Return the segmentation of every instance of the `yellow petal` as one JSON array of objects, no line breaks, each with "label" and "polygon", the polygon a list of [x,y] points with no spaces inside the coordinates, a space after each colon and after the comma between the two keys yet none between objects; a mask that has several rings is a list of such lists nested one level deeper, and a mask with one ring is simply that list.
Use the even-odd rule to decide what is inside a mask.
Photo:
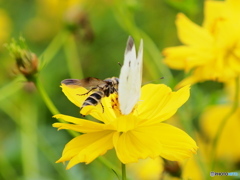
[{"label": "yellow petal", "polygon": [[84,106],[80,111],[81,114],[83,115],[87,115],[91,113],[91,112],[95,110],[96,107],[92,105],[87,105],[89,106]]},{"label": "yellow petal", "polygon": [[[84,88],[80,86],[72,85],[68,85],[62,84],[62,90],[69,100],[76,105],[76,106],[81,107],[84,102],[92,93],[86,94],[88,91]],[[86,115],[97,112],[97,114],[105,112],[104,111],[104,106],[106,106],[107,107],[105,103],[103,106],[103,108],[101,104],[102,103],[100,103],[95,106],[91,106],[91,105],[83,107],[81,110],[81,114]],[[104,120],[104,118],[100,119],[96,118],[99,120]],[[106,98],[102,98],[101,102],[102,101]]]},{"label": "yellow petal", "polygon": [[59,130],[64,129],[68,129],[83,133],[94,132],[100,131],[104,129],[105,127],[105,125],[100,123],[93,122],[91,121],[78,118],[77,118],[70,116],[59,114],[52,117],[59,119],[57,118],[59,118],[63,120],[75,124],[59,123],[54,123],[53,126],[54,127],[58,128]]},{"label": "yellow petal", "polygon": [[157,136],[158,140],[161,145],[161,151],[160,156],[166,159],[173,161],[181,161],[192,156],[192,155],[196,153],[197,148],[198,148],[195,142],[190,136],[180,129],[165,123],[161,123],[161,124],[154,126],[152,126],[148,128],[146,133],[151,134],[151,133]]},{"label": "yellow petal", "polygon": [[170,88],[165,85],[163,85],[149,84],[142,87],[142,96],[141,96],[139,104],[135,113],[136,114],[142,119],[147,119],[149,124],[150,123],[152,124],[157,123],[163,121],[171,117],[178,109],[180,107],[187,101],[190,95],[190,86],[186,86],[176,92],[172,92]]},{"label": "yellow petal", "polygon": [[[184,163],[182,167],[183,167],[182,170],[182,179],[187,180],[198,180],[205,179],[204,177],[204,173],[202,173],[202,169],[201,168],[200,163],[198,163],[198,161],[196,157],[192,157],[188,159],[186,163]],[[202,156],[203,156],[201,153],[201,161],[205,163],[205,164],[209,164],[208,163]],[[200,147],[199,150],[201,149]],[[208,159],[210,159],[209,157]]]},{"label": "yellow petal", "polygon": [[156,125],[137,128],[135,130],[129,131],[125,133],[115,133],[113,140],[117,155],[121,162],[125,163],[131,163],[136,162],[140,159],[144,159],[148,157],[155,158],[159,156],[159,155],[167,159],[175,161],[177,160],[181,160],[185,158],[189,157],[196,152],[197,147],[195,141],[190,138],[186,133],[179,129],[167,124],[162,123]]},{"label": "yellow petal", "polygon": [[192,75],[184,79],[176,85],[175,89],[179,89],[185,86],[194,84],[198,82],[202,82],[201,81],[197,76]]},{"label": "yellow petal", "polygon": [[154,159],[152,159],[148,158],[143,160],[139,160],[138,163],[132,163],[127,165],[129,174],[131,174],[132,179],[139,180],[159,180],[160,177],[163,172],[164,174],[164,162],[162,158],[158,157]]},{"label": "yellow petal", "polygon": [[200,47],[192,46],[176,46],[178,47],[173,47],[167,48],[163,50],[163,55],[166,56],[164,60],[164,61],[170,68],[177,69],[185,69],[185,71],[189,71],[191,68],[209,63],[209,61],[215,60],[214,59],[215,57],[212,52],[213,52],[213,48]]},{"label": "yellow petal", "polygon": [[224,1],[213,1],[207,0],[209,1],[205,1],[204,6],[205,4],[204,11],[204,21],[203,26],[211,32],[215,31],[214,30],[214,27],[217,19],[222,18],[224,13],[224,9],[226,5],[226,2]]},{"label": "yellow petal", "polygon": [[90,112],[92,114],[90,115],[94,117],[94,118],[99,120],[105,123],[105,124],[109,124],[110,123],[116,119],[116,116],[114,110],[112,106],[113,105],[112,103],[112,99],[116,99],[117,95],[116,94],[112,94],[108,97],[106,97],[102,98],[101,102],[103,106],[104,109],[98,110],[94,110]]},{"label": "yellow petal", "polygon": [[240,56],[236,54],[238,54],[239,53],[240,49],[240,48],[236,49],[235,49],[233,53],[230,55],[229,54],[229,59],[228,61],[230,70],[231,68],[233,72],[234,71],[236,72],[234,73],[240,74],[240,62],[238,57]]},{"label": "yellow petal", "polygon": [[[206,1],[205,4],[205,12],[204,27],[207,28],[210,33],[215,37],[216,41],[216,45],[218,48],[223,48],[223,50],[227,48],[232,48],[233,44],[237,43],[236,42],[236,39],[238,39],[240,27],[239,23],[235,23],[240,20],[240,5],[239,1],[231,0],[229,1]],[[227,33],[230,32],[232,33]],[[219,50],[222,51],[221,49]]]},{"label": "yellow petal", "polygon": [[67,166],[67,169],[69,169],[75,165],[79,163],[85,162],[87,164],[91,162],[99,156],[105,154],[108,150],[113,148],[112,139],[113,135],[113,131],[100,131],[102,132],[90,133],[81,135],[71,140],[65,147],[62,156],[57,162],[57,163],[66,161],[70,161],[69,162]]},{"label": "yellow petal", "polygon": [[126,132],[133,129],[139,125],[139,123],[141,123],[139,119],[135,116],[134,116],[130,113],[129,115],[125,115],[119,116],[116,120],[111,123],[111,124],[114,128],[116,130],[119,132]]},{"label": "yellow petal", "polygon": [[188,45],[199,47],[207,47],[205,46],[211,47],[213,44],[213,39],[210,33],[205,29],[199,26],[188,19],[184,14],[180,13],[177,16],[176,24],[177,26],[178,32],[178,36],[183,44]]},{"label": "yellow petal", "polygon": [[[236,0],[226,0],[226,6],[228,6],[229,10],[228,12],[230,12],[232,16],[230,17],[233,18],[235,19],[233,20],[238,20],[239,22],[240,16],[240,1]],[[239,26],[239,23],[235,23],[235,24]]]},{"label": "yellow petal", "polygon": [[[216,151],[216,155],[217,157],[222,159],[226,158],[228,160],[233,161],[237,161],[240,157],[240,142],[239,144],[240,135],[239,131],[240,123],[239,119],[240,115],[240,108],[238,108],[229,118],[225,124],[220,137]],[[231,112],[232,107],[229,105],[219,105],[217,106],[213,106],[208,108],[202,115],[200,120],[201,124],[201,127],[204,133],[209,139],[209,143],[211,143],[216,135],[217,131],[220,127],[222,122],[227,115]]]},{"label": "yellow petal", "polygon": [[159,146],[162,146],[156,141],[156,137],[151,137],[146,134],[145,131],[140,132],[138,131],[129,131],[125,133],[115,133],[114,138],[113,140],[115,149],[118,157],[121,162],[125,164],[130,163],[137,162],[139,158],[140,159],[144,159],[148,157],[154,158],[158,156],[160,152],[159,151]]},{"label": "yellow petal", "polygon": [[86,89],[80,86],[68,86],[64,84],[61,85],[63,93],[65,94],[70,101],[76,105],[76,106],[81,107],[83,103],[86,99],[89,96],[87,95],[81,95],[84,94],[88,91]]}]

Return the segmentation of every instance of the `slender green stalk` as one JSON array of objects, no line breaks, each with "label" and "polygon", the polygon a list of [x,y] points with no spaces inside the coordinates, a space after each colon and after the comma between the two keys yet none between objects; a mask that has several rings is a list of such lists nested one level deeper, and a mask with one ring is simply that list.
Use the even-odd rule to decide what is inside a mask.
[{"label": "slender green stalk", "polygon": [[2,149],[2,153],[0,155],[0,160],[1,158],[0,165],[1,170],[0,172],[0,176],[4,179],[6,180],[11,179],[18,179],[18,176],[16,168],[14,168],[9,159],[6,155]]},{"label": "slender green stalk", "polygon": [[77,47],[75,40],[75,39],[74,35],[70,35],[67,40],[64,46],[64,49],[68,66],[68,68],[70,75],[71,78],[75,78],[82,79],[83,77],[82,66],[81,68],[80,58],[78,54]]},{"label": "slender green stalk", "polygon": [[[28,136],[29,139],[34,146],[38,146],[41,151],[49,161],[55,169],[59,175],[60,175],[67,180],[69,178],[61,166],[56,166],[54,161],[58,158],[56,154],[55,149],[51,146],[46,138],[39,130],[40,129],[35,129],[37,134],[38,141],[36,141],[35,135],[31,136],[33,135]],[[0,104],[0,106],[1,110],[7,114],[16,124],[18,128],[22,134],[27,134],[27,132],[25,132],[26,128],[24,127],[22,123],[19,119],[20,116],[19,113],[25,113],[20,110],[18,105],[16,105],[16,103],[11,100],[7,99],[9,100],[5,100],[3,104]],[[8,161],[10,159],[6,159],[5,155],[4,157],[3,157],[2,157],[0,165],[4,171],[4,172],[2,170],[1,173],[5,173],[4,175],[5,179],[17,179],[12,177],[17,177],[17,173],[15,170]],[[27,149],[28,154],[30,150],[27,147]],[[31,110],[31,109],[32,108],[28,109]],[[29,126],[28,123],[27,126]]]},{"label": "slender green stalk", "polygon": [[21,108],[19,120],[20,120],[20,126],[21,148],[21,152],[23,169],[24,177],[27,179],[36,179],[40,178],[38,152],[37,148],[38,146],[37,128],[37,122],[38,118],[36,105],[35,105],[28,99],[30,98],[31,100],[31,97],[26,97],[24,101],[21,102]]},{"label": "slender green stalk", "polygon": [[[194,139],[196,139],[196,135],[193,127],[192,120],[191,122],[192,117],[193,116],[189,115],[189,111],[187,109],[186,105],[185,105],[182,110],[178,112],[180,118],[180,122],[182,126],[183,126],[185,131]],[[205,165],[201,157],[202,153],[201,154],[201,149],[199,149],[197,153],[194,158],[195,158],[196,161],[201,170],[201,174],[202,173],[204,177],[209,176],[209,174],[206,169]]]},{"label": "slender green stalk", "polygon": [[236,111],[238,107],[239,103],[239,95],[240,87],[239,82],[239,78],[238,76],[235,80],[235,90],[234,99],[231,110],[226,115],[221,122],[221,123],[218,128],[217,132],[214,138],[212,143],[212,147],[210,155],[211,159],[212,157],[211,163],[212,161],[211,167],[211,171],[214,171],[215,166],[216,162],[217,147],[223,131],[225,127],[226,124],[231,117]]},{"label": "slender green stalk", "polygon": [[121,176],[121,171],[118,169],[120,168],[118,168],[113,164],[105,158],[101,156],[97,158],[99,159],[98,160],[108,168],[113,170],[117,175]]},{"label": "slender green stalk", "polygon": [[[43,100],[50,111],[53,115],[60,114],[60,113],[51,100],[45,90],[40,82],[40,80],[39,79],[35,79],[35,82],[34,82]],[[74,137],[78,136],[80,134],[78,133],[77,132],[68,130],[69,133]],[[58,119],[60,122],[64,123],[66,122],[60,119]]]},{"label": "slender green stalk", "polygon": [[122,180],[126,180],[127,179],[126,176],[126,166],[123,162],[122,165]]},{"label": "slender green stalk", "polygon": [[38,69],[40,70],[50,62],[59,50],[64,44],[66,41],[67,37],[68,37],[70,32],[64,29],[65,30],[60,31],[54,38],[50,44],[45,50],[39,57],[39,60],[43,60],[39,62],[39,67]]},{"label": "slender green stalk", "polygon": [[9,97],[17,92],[22,88],[24,80],[25,81],[27,81],[23,78],[21,77],[23,76],[20,76],[18,77],[0,89],[0,101],[1,101],[7,98],[8,97]]},{"label": "slender green stalk", "polygon": [[50,111],[53,115],[57,114],[61,114],[60,113],[51,100],[43,87],[39,79],[36,79],[35,84],[42,98]]}]

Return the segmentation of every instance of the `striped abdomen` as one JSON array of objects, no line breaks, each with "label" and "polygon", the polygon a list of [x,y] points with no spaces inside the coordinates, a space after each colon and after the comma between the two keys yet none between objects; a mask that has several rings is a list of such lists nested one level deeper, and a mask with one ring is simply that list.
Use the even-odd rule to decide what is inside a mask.
[{"label": "striped abdomen", "polygon": [[95,92],[88,97],[83,104],[82,107],[90,105],[96,106],[100,101],[102,97],[103,99],[104,95],[104,92],[102,91],[98,91],[96,92]]}]

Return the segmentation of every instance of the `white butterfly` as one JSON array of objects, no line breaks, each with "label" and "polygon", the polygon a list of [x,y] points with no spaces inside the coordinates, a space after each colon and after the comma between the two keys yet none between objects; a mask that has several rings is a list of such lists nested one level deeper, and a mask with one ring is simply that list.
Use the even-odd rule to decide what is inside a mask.
[{"label": "white butterfly", "polygon": [[119,101],[121,113],[125,115],[131,113],[134,107],[139,100],[141,91],[142,77],[143,52],[143,40],[141,39],[139,48],[137,56],[136,55],[136,51],[134,42],[133,37],[129,36],[126,47],[124,57],[124,63],[121,69],[119,80],[118,92],[119,96],[118,101]]}]

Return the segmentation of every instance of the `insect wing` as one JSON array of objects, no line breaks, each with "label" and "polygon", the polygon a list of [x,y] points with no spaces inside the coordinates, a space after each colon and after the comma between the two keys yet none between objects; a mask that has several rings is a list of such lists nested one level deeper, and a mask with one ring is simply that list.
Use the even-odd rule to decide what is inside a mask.
[{"label": "insect wing", "polygon": [[90,88],[99,86],[100,87],[105,85],[107,83],[102,80],[96,78],[90,77],[87,78],[81,79],[82,80],[78,79],[66,79],[62,81],[61,82],[61,83],[74,88],[74,87],[81,86],[86,88]]},{"label": "insect wing", "polygon": [[122,114],[127,114],[131,113],[132,110],[137,102],[139,101],[141,88],[142,78],[143,48],[143,41],[141,40],[137,57],[136,56],[136,51],[134,41],[132,37],[129,37],[128,39],[124,57],[124,63],[121,69],[119,81],[119,85],[118,89],[119,95],[120,111],[121,109]]}]

